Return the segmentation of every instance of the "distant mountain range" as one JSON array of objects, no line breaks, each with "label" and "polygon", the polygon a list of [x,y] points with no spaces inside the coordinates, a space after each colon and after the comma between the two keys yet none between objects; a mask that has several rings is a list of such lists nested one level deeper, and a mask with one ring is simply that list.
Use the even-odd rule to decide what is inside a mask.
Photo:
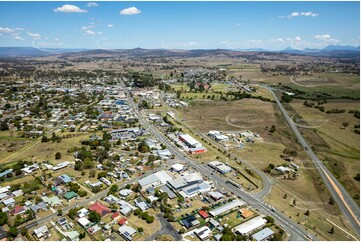
[{"label": "distant mountain range", "polygon": [[292,54],[306,55],[317,56],[325,56],[330,57],[335,56],[337,57],[345,55],[346,57],[347,55],[354,56],[358,56],[360,52],[360,47],[348,46],[332,45],[330,45],[322,49],[312,49],[308,48],[301,50],[297,49],[293,49],[289,47],[285,49],[280,51],[280,52]]},{"label": "distant mountain range", "polygon": [[338,57],[357,57],[360,53],[360,47],[331,45],[321,49],[313,49],[307,48],[302,50],[298,49],[293,49],[289,47],[283,50],[273,51],[260,48],[244,49],[200,49],[188,50],[166,49],[145,49],[141,48],[129,49],[117,49],[113,50],[95,49],[71,49],[51,48],[41,49],[30,47],[0,47],[0,57],[5,58],[28,57],[44,57],[48,56],[69,57],[191,57],[214,56],[228,56],[239,57],[243,56],[245,57],[257,53],[291,54],[313,56]]}]

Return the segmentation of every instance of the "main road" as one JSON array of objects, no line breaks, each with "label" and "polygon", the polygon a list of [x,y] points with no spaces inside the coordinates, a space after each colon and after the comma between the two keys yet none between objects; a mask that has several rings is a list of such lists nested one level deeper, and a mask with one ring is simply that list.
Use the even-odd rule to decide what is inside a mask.
[{"label": "main road", "polygon": [[273,89],[267,86],[262,86],[270,91],[274,98],[279,108],[293,132],[296,136],[302,146],[313,162],[322,179],[330,193],[345,217],[356,234],[360,239],[360,208],[351,197],[346,190],[327,168],[325,166],[321,160],[317,157],[300,132],[295,124],[292,120],[274,92]]},{"label": "main road", "polygon": [[307,234],[313,241],[315,237],[311,235],[303,228],[294,221],[286,216],[282,213],[263,202],[261,198],[252,196],[244,191],[229,184],[226,179],[213,172],[209,169],[190,158],[183,152],[182,152],[168,139],[156,128],[146,120],[139,113],[133,100],[128,91],[128,100],[134,112],[138,119],[140,124],[153,134],[159,141],[166,145],[168,149],[173,153],[178,160],[182,161],[187,164],[191,167],[199,172],[204,176],[211,180],[215,183],[217,187],[222,187],[243,200],[256,209],[257,209],[263,214],[272,216],[277,224],[282,224],[289,235],[288,239],[293,241],[297,240],[301,241],[307,239]]}]

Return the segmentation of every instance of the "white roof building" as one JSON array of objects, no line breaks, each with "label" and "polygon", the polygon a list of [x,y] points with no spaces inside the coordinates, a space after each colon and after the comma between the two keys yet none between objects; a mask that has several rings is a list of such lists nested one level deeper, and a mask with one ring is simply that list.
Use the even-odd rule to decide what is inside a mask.
[{"label": "white roof building", "polygon": [[221,162],[217,161],[211,161],[213,162],[209,162],[208,165],[209,166],[221,173],[224,174],[228,173],[232,171],[232,168],[229,166]]},{"label": "white roof building", "polygon": [[194,230],[194,234],[201,240],[205,240],[209,238],[212,232],[207,226],[204,226],[200,228]]},{"label": "white roof building", "polygon": [[81,218],[86,216],[89,212],[89,210],[85,208],[83,208],[79,210],[78,213],[78,217]]},{"label": "white roof building", "polygon": [[144,178],[139,180],[138,183],[143,187],[141,188],[145,189],[149,187],[155,187],[166,184],[166,182],[172,180],[172,176],[171,178],[165,171],[160,171],[156,173],[155,173]]},{"label": "white roof building", "polygon": [[78,222],[83,228],[84,228],[91,223],[86,217],[83,217],[79,219]]},{"label": "white roof building", "polygon": [[237,207],[238,207],[242,206],[246,204],[245,202],[237,199],[235,199],[235,200],[222,206],[210,211],[210,214],[214,217],[224,213]]},{"label": "white roof building", "polygon": [[47,235],[48,235],[49,232],[47,226],[45,225],[42,226],[34,230],[34,232],[35,236],[39,239]]},{"label": "white roof building", "polygon": [[265,228],[258,232],[252,235],[252,238],[257,241],[262,241],[267,240],[271,239],[269,238],[274,235],[274,233],[271,229],[267,227],[268,228]]},{"label": "white roof building", "polygon": [[234,228],[234,232],[239,234],[244,235],[248,234],[257,229],[267,224],[267,220],[261,217],[262,216],[258,216],[241,224]]},{"label": "white roof building", "polygon": [[195,148],[202,147],[202,144],[195,139],[191,136],[188,134],[182,134],[180,135],[179,136],[180,140],[182,140],[188,147]]},{"label": "white roof building", "polygon": [[184,165],[182,164],[178,164],[180,163],[172,165],[172,167],[171,167],[173,171],[178,172],[179,172],[183,171],[184,167]]}]

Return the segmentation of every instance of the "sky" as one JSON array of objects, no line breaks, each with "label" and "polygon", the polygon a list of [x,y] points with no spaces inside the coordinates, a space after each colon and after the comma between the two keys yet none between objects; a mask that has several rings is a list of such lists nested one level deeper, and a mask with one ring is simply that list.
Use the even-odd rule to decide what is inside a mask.
[{"label": "sky", "polygon": [[5,47],[15,46],[43,48],[74,48],[97,49],[163,48],[170,49],[241,49],[262,48],[270,50],[278,50],[290,47],[295,49],[314,48],[323,48],[329,45],[345,45],[360,46],[360,2],[352,2],[140,2],[136,1],[98,2],[54,2],[0,2],[0,46]]}]

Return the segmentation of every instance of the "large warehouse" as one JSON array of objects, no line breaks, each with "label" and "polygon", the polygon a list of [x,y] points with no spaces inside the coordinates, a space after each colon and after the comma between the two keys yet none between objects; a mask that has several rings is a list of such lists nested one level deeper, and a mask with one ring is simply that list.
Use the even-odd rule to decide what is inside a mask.
[{"label": "large warehouse", "polygon": [[195,148],[202,147],[202,144],[200,143],[188,134],[181,134],[180,136],[179,134],[179,139],[185,143],[189,148]]}]

